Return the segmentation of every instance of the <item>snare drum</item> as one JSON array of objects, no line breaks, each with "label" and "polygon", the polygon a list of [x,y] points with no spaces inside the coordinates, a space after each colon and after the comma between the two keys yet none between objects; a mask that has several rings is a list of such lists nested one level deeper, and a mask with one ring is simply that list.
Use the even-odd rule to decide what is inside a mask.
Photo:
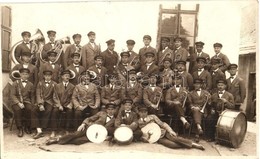
[{"label": "snare drum", "polygon": [[245,114],[242,112],[234,111],[230,110],[226,109],[228,110],[224,110],[219,117],[216,128],[216,140],[220,143],[228,144],[229,145],[235,148],[238,148],[243,141],[244,140],[247,129],[247,120]]},{"label": "snare drum", "polygon": [[98,124],[94,124],[90,126],[89,126],[86,132],[87,137],[91,142],[96,143],[102,143],[106,138],[108,134],[107,129],[103,126]]},{"label": "snare drum", "polygon": [[117,143],[121,145],[127,145],[131,143],[133,139],[133,133],[132,129],[128,128],[130,127],[125,126],[121,126],[117,128],[114,133],[114,137]]}]

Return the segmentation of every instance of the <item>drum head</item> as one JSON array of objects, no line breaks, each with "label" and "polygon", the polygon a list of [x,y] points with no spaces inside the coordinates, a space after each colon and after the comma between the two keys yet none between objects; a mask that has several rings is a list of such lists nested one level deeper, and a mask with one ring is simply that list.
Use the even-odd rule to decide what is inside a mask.
[{"label": "drum head", "polygon": [[246,117],[244,113],[240,112],[237,116],[234,122],[233,127],[231,131],[231,135],[230,135],[232,146],[235,148],[239,147],[240,145],[244,140],[246,134],[247,128],[247,121]]},{"label": "drum head", "polygon": [[153,143],[157,142],[160,138],[161,134],[161,130],[159,126],[155,123],[150,123],[148,124],[140,130],[144,133],[143,134],[142,138],[146,139],[149,143]]},{"label": "drum head", "polygon": [[86,134],[89,140],[94,143],[102,143],[106,138],[108,133],[105,127],[101,125],[97,124],[94,124],[89,127],[88,128]]},{"label": "drum head", "polygon": [[132,129],[128,128],[130,127],[123,126],[118,128],[117,128],[114,133],[114,138],[115,136],[116,141],[118,141],[118,142],[123,144],[124,143],[129,143],[127,142],[131,141],[132,137],[133,137],[133,133]]}]

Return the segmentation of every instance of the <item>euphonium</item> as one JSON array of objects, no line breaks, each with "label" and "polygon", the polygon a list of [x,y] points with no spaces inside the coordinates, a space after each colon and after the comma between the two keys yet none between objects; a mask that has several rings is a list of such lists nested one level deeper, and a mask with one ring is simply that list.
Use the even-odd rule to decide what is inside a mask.
[{"label": "euphonium", "polygon": [[[37,29],[36,33],[30,37],[30,43],[32,43],[31,54],[32,52],[32,58],[36,57],[36,62],[35,62],[36,64],[39,58],[39,55],[41,52],[45,43],[45,39],[41,31],[39,30],[41,29]],[[15,50],[17,46],[23,42],[23,40],[22,40],[18,42],[12,46],[11,51],[11,55],[10,53],[11,59],[12,60],[14,64],[19,64],[18,59],[16,59],[15,54]]]},{"label": "euphonium", "polygon": [[57,54],[56,60],[53,62],[56,63],[57,62],[61,55],[63,50],[63,45],[61,44],[70,44],[70,39],[67,35],[67,37],[65,37],[61,39],[55,41],[55,44],[53,48],[52,47],[52,51],[56,52]]},{"label": "euphonium", "polygon": [[15,70],[13,72],[12,70],[10,77],[11,75],[11,79],[12,78],[15,80],[19,80],[21,77],[19,71],[20,70]]}]

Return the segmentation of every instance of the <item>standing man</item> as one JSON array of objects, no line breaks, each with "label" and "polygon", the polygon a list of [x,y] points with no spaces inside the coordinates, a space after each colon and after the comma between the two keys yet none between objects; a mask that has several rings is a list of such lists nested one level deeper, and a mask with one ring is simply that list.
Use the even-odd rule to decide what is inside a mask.
[{"label": "standing man", "polygon": [[223,46],[221,43],[216,43],[212,46],[214,47],[215,55],[210,59],[220,59],[221,63],[220,70],[225,73],[225,72],[227,69],[227,68],[230,64],[230,62],[228,58],[225,54],[221,53],[221,50]]},{"label": "standing man", "polygon": [[165,58],[167,58],[171,59],[171,61],[173,60],[173,56],[174,56],[173,50],[170,49],[169,46],[170,39],[166,37],[164,38],[162,38],[162,40],[161,45],[162,49],[158,54],[158,65],[160,69],[163,68],[163,63]]},{"label": "standing man", "polygon": [[159,73],[159,69],[157,65],[155,63],[155,53],[151,52],[146,52],[145,55],[145,64],[141,66],[140,72],[145,76],[150,76],[152,74],[157,73],[155,74]]},{"label": "standing man", "polygon": [[17,45],[17,46],[14,53],[15,55],[16,60],[20,63],[22,63],[21,56],[22,53],[25,52],[30,52],[31,54],[31,46],[30,41],[31,33],[27,31],[25,31],[21,33],[22,39],[23,37],[23,42],[21,44]]},{"label": "standing man", "polygon": [[228,67],[228,71],[230,75],[230,76],[227,80],[227,91],[231,93],[234,97],[235,105],[235,109],[238,110],[239,110],[242,103],[243,103],[246,96],[246,92],[245,81],[240,77],[237,74],[238,69],[238,65],[236,64],[230,64]]},{"label": "standing man", "polygon": [[115,45],[115,40],[111,39],[107,41],[106,41],[108,48],[103,52],[101,54],[103,57],[103,66],[108,69],[107,70],[108,75],[112,74],[114,73],[114,69],[116,68],[119,61],[119,57],[117,53],[117,52],[114,51]]},{"label": "standing man", "polygon": [[146,58],[145,54],[146,52],[150,52],[154,53],[155,59],[156,60],[154,60],[157,65],[157,53],[156,49],[150,46],[151,40],[152,40],[150,35],[144,35],[143,40],[145,46],[139,50],[139,55],[140,59],[141,67],[145,65],[146,63]]},{"label": "standing man", "polygon": [[189,71],[191,74],[197,70],[198,68],[196,59],[198,58],[196,57],[202,57],[206,58],[206,62],[205,69],[209,70],[210,60],[210,56],[206,53],[201,50],[203,50],[204,42],[198,41],[200,42],[197,42],[195,43],[196,49],[194,53],[192,54],[191,55],[190,68],[189,70],[191,71]]},{"label": "standing man", "polygon": [[[174,52],[174,60],[175,64],[176,62],[181,60],[182,61],[187,61],[188,57],[188,53],[189,54],[187,50],[181,46],[182,44],[182,38],[178,37],[174,39],[175,44],[175,48],[176,48]],[[175,66],[172,67],[175,68]]]},{"label": "standing man", "polygon": [[70,44],[66,49],[64,56],[64,68],[66,68],[73,63],[73,62],[72,58],[71,58],[74,53],[76,52],[80,54],[80,58],[81,56],[81,48],[82,48],[80,44],[81,40],[81,35],[79,34],[75,34],[72,36],[74,43],[75,44]]},{"label": "standing man", "polygon": [[15,121],[18,131],[18,137],[22,137],[24,133],[23,132],[23,126],[26,133],[29,134],[31,133],[31,111],[33,106],[35,102],[35,90],[32,83],[28,81],[28,79],[30,71],[28,68],[21,68],[19,71],[21,78],[21,79],[14,82],[11,88],[10,98],[10,106],[11,104],[13,109],[15,120]]},{"label": "standing man", "polygon": [[128,58],[128,63],[132,65],[130,66],[133,66],[135,70],[139,70],[140,68],[140,66],[139,55],[135,52],[133,50],[135,43],[135,41],[133,40],[128,40],[126,41],[127,45],[128,51],[130,55],[129,60]]}]

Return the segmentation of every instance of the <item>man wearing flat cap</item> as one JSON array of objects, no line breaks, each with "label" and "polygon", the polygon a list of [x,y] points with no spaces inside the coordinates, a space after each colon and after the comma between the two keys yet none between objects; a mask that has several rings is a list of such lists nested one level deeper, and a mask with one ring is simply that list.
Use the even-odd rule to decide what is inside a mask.
[{"label": "man wearing flat cap", "polygon": [[177,74],[183,78],[183,87],[184,87],[188,90],[192,90],[193,86],[193,78],[191,74],[186,71],[186,61],[180,60],[175,62],[176,64]]},{"label": "man wearing flat cap", "polygon": [[210,93],[212,94],[216,92],[217,92],[217,81],[221,79],[226,79],[226,77],[225,73],[220,70],[219,68],[221,64],[221,60],[219,59],[212,59],[211,62],[211,68],[210,73],[212,77],[212,89]]},{"label": "man wearing flat cap", "polygon": [[140,59],[141,67],[145,65],[145,61],[146,57],[145,54],[146,52],[150,52],[154,53],[154,60],[157,65],[157,53],[156,49],[150,46],[151,40],[152,40],[150,35],[144,35],[143,37],[144,47],[139,50],[139,55]]},{"label": "man wearing flat cap", "polygon": [[16,60],[20,63],[22,63],[21,56],[22,53],[25,52],[30,52],[31,54],[32,43],[30,43],[30,41],[31,33],[27,31],[25,31],[21,33],[22,39],[23,37],[23,42],[16,47],[14,53]]},{"label": "man wearing flat cap", "polygon": [[10,101],[10,105],[11,105],[13,109],[15,122],[18,130],[17,136],[21,138],[24,134],[24,130],[27,134],[31,134],[31,114],[32,108],[35,103],[35,90],[33,87],[33,85],[28,79],[30,71],[28,68],[20,68],[19,71],[21,78],[13,83],[12,88],[11,86]]},{"label": "man wearing flat cap", "polygon": [[[188,53],[189,54],[187,50],[181,46],[182,44],[182,38],[180,37],[176,37],[174,40],[175,48],[174,52],[174,56],[173,61],[174,59],[174,63],[175,65],[176,61],[181,61],[179,60],[186,61],[187,61],[188,57]],[[172,67],[175,68],[175,66]]]},{"label": "man wearing flat cap", "polygon": [[173,56],[174,56],[173,50],[172,50],[169,48],[170,40],[168,37],[164,37],[163,39],[162,37],[161,46],[161,51],[159,51],[158,56],[158,65],[160,69],[163,68],[163,63],[165,58],[171,58],[169,59],[173,60]]},{"label": "man wearing flat cap", "polygon": [[75,34],[72,36],[74,43],[75,44],[70,44],[66,49],[64,56],[64,68],[66,68],[72,64],[73,63],[72,60],[73,62],[72,58],[72,54],[75,53],[75,52],[80,54],[80,59],[81,57],[81,53],[82,55],[81,50],[82,46],[80,45],[81,39],[81,35],[79,34]]},{"label": "man wearing flat cap", "polygon": [[86,68],[87,69],[93,65],[95,64],[94,61],[94,57],[100,54],[101,53],[101,49],[100,45],[97,45],[95,41],[96,37],[96,36],[95,32],[91,31],[86,35],[88,35],[89,41],[89,42],[82,47],[82,66]]},{"label": "man wearing flat cap", "polygon": [[80,55],[81,57],[80,53],[76,52],[72,54],[71,53],[72,63],[72,64],[65,69],[70,70],[74,72],[75,74],[75,78],[71,79],[70,82],[74,85],[80,84],[79,83],[78,79],[80,74],[86,70],[83,66],[80,65]]},{"label": "man wearing flat cap", "polygon": [[139,70],[140,68],[140,63],[139,59],[140,61],[139,57],[140,58],[138,54],[135,52],[133,50],[135,43],[135,41],[130,39],[126,41],[128,51],[127,49],[128,53],[129,51],[130,56],[128,60],[128,63],[132,64],[130,65],[133,66],[135,70]]},{"label": "man wearing flat cap", "polygon": [[212,46],[214,47],[215,54],[212,58],[211,56],[211,59],[220,59],[221,61],[221,63],[220,70],[225,73],[225,70],[226,72],[228,66],[230,65],[230,61],[226,55],[222,53],[221,52],[222,47],[223,47],[221,43],[216,43]]},{"label": "man wearing flat cap", "polygon": [[159,73],[159,68],[155,63],[155,53],[153,52],[146,52],[145,55],[145,64],[141,66],[141,67],[140,71],[143,75],[148,76],[154,73]]},{"label": "man wearing flat cap", "polygon": [[193,79],[202,79],[203,81],[202,89],[205,89],[210,92],[212,87],[212,77],[208,70],[204,69],[204,68],[206,64],[206,59],[203,57],[197,57],[196,62],[197,60],[198,68],[195,72],[194,71],[192,75]]},{"label": "man wearing flat cap", "polygon": [[[58,47],[60,50],[62,47],[62,45],[57,41],[55,41],[56,35],[56,31],[50,30],[48,32],[47,30],[48,37],[50,41],[44,45],[41,53],[42,59],[48,61],[48,54],[46,54],[50,51],[52,51],[56,48],[54,47]],[[57,56],[58,59],[56,61],[57,64],[61,66],[62,69],[64,69],[64,60],[63,62],[64,58],[64,53],[62,50]]]},{"label": "man wearing flat cap", "polygon": [[112,74],[114,73],[114,69],[116,68],[119,61],[119,57],[116,51],[114,51],[115,45],[115,40],[111,39],[107,41],[106,40],[107,46],[108,47],[105,51],[104,50],[101,54],[103,58],[103,66],[107,68],[107,72],[108,74]]},{"label": "man wearing flat cap", "polygon": [[203,52],[203,50],[204,42],[198,41],[200,42],[195,42],[195,52],[191,54],[190,59],[190,63],[189,70],[191,71],[189,71],[191,74],[198,69],[197,63],[196,59],[198,58],[196,57],[202,57],[206,58],[206,62],[205,69],[207,69],[208,70],[210,66],[210,57],[207,53]]},{"label": "man wearing flat cap", "polygon": [[237,75],[238,67],[238,65],[236,64],[230,64],[228,67],[228,71],[230,75],[230,76],[227,80],[227,91],[228,91],[234,96],[235,106],[237,110],[239,110],[242,103],[244,103],[244,102],[246,95],[246,89],[245,82],[242,78]]},{"label": "man wearing flat cap", "polygon": [[213,141],[215,138],[216,125],[220,114],[226,109],[229,109],[234,110],[235,108],[234,98],[232,94],[230,92],[226,91],[227,83],[228,82],[224,79],[221,79],[217,81],[217,86],[218,90],[216,93],[212,94],[211,99],[212,102],[211,107],[211,113],[207,116],[205,125],[206,131],[206,135],[209,139],[209,141]]}]

